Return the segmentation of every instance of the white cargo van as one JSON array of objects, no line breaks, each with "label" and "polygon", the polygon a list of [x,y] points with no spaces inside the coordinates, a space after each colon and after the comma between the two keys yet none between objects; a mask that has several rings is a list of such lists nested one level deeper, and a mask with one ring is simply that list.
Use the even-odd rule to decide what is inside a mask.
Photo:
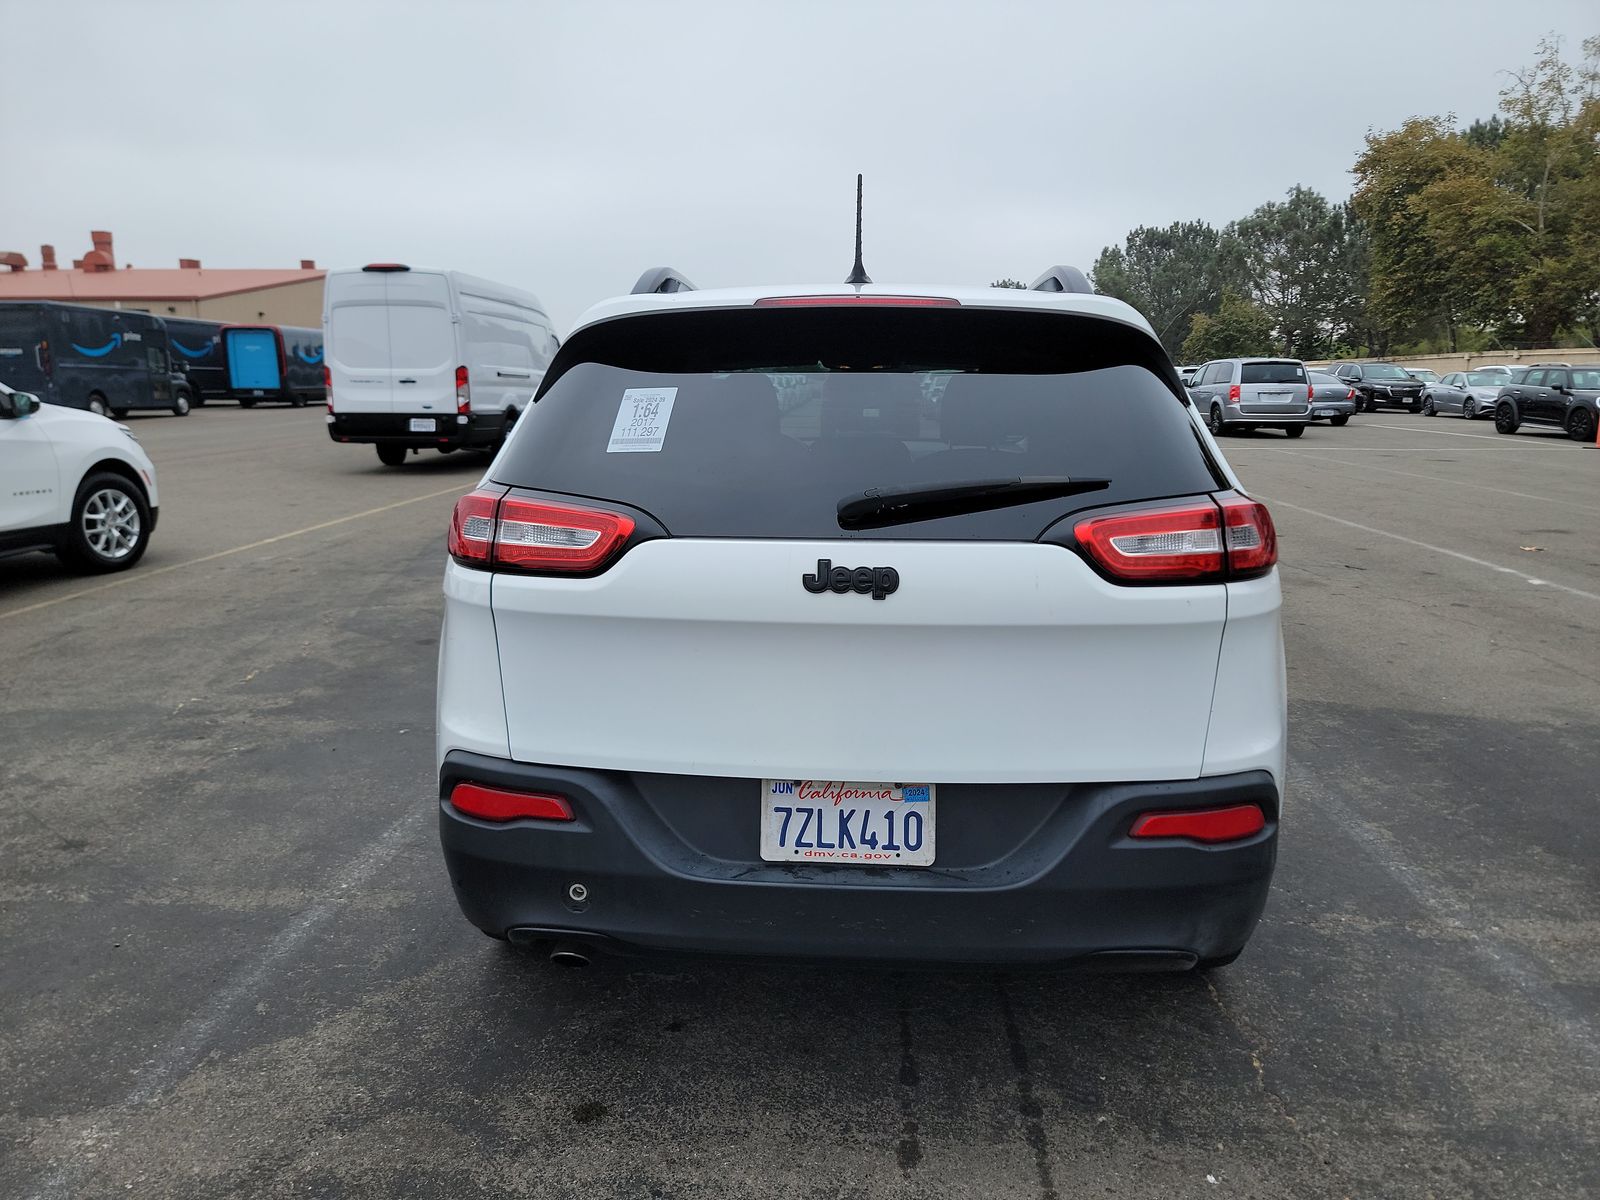
[{"label": "white cargo van", "polygon": [[375,444],[380,461],[393,467],[402,464],[409,450],[496,449],[539,387],[559,343],[539,300],[529,293],[453,271],[414,269],[397,263],[374,263],[361,268],[332,270],[326,275],[323,319],[330,437],[337,442]]}]

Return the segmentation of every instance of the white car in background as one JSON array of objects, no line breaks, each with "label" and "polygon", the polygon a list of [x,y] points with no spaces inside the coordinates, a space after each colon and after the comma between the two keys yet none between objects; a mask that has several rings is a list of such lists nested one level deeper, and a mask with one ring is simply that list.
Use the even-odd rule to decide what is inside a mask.
[{"label": "white car in background", "polygon": [[101,573],[127,569],[139,561],[147,547],[158,517],[158,497],[154,466],[126,426],[87,411],[41,403],[36,396],[0,385],[0,556],[36,551],[53,551],[67,564],[84,572]]}]

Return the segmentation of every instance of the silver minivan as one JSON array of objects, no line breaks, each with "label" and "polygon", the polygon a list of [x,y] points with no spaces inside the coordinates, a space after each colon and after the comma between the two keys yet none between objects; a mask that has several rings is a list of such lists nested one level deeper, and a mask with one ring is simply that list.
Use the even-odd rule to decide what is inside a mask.
[{"label": "silver minivan", "polygon": [[1304,364],[1300,360],[1268,358],[1237,358],[1210,361],[1198,371],[1188,391],[1199,412],[1204,416],[1213,435],[1265,426],[1281,426],[1288,437],[1299,437],[1311,420],[1311,387]]}]

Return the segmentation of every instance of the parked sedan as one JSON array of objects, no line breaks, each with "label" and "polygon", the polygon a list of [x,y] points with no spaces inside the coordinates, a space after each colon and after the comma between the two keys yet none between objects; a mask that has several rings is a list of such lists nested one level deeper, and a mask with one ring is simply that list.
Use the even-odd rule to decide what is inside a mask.
[{"label": "parked sedan", "polygon": [[1531,368],[1520,383],[1502,388],[1496,402],[1495,421],[1497,432],[1513,434],[1523,424],[1563,429],[1574,440],[1587,443],[1595,441],[1600,402],[1600,367],[1583,368]]},{"label": "parked sedan", "polygon": [[1441,377],[1431,370],[1422,368],[1404,368],[1407,374],[1426,385],[1437,383]]},{"label": "parked sedan", "polygon": [[1311,421],[1328,420],[1333,426],[1344,426],[1357,410],[1355,390],[1348,383],[1327,372],[1308,370],[1307,377],[1312,389]]},{"label": "parked sedan", "polygon": [[1441,380],[1425,387],[1422,394],[1422,413],[1431,416],[1442,413],[1456,415],[1469,419],[1477,417],[1493,417],[1497,398],[1509,379],[1509,373],[1498,371],[1451,372]]}]

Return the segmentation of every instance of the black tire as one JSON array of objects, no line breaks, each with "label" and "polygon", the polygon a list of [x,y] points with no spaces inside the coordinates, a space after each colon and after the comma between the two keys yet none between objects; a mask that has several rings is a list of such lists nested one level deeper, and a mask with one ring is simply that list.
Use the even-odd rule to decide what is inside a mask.
[{"label": "black tire", "polygon": [[1476,413],[1476,402],[1474,398],[1470,397],[1463,401],[1461,413],[1464,420],[1474,420]]},{"label": "black tire", "polygon": [[1294,439],[1300,438],[1305,433],[1306,425],[1286,425],[1283,430],[1287,438]]},{"label": "black tire", "polygon": [[438,452],[444,455],[454,453],[457,447],[449,445],[438,446]]},{"label": "black tire", "polygon": [[403,465],[406,459],[408,451],[404,445],[386,444],[376,444],[376,453],[381,463],[386,466],[395,467]]},{"label": "black tire", "polygon": [[1208,415],[1208,427],[1215,438],[1222,436],[1227,432],[1227,426],[1222,417],[1221,405],[1213,404]]},{"label": "black tire", "polygon": [[290,399],[290,403],[291,407],[302,408],[307,406],[307,400],[303,393],[293,392]]},{"label": "black tire", "polygon": [[1345,415],[1339,415],[1335,416],[1330,419],[1330,424],[1334,426],[1339,427],[1347,425],[1351,417],[1347,414]]},{"label": "black tire", "polygon": [[240,398],[237,403],[241,409],[246,409],[253,408],[256,403],[255,399]]},{"label": "black tire", "polygon": [[1430,417],[1436,417],[1438,414],[1432,395],[1425,396],[1421,402],[1421,410],[1422,414]]},{"label": "black tire", "polygon": [[124,417],[128,415],[128,410],[124,408],[113,408],[111,411],[111,415],[120,421]]},{"label": "black tire", "polygon": [[1584,408],[1576,408],[1569,416],[1567,423],[1567,430],[1569,437],[1578,442],[1591,443],[1595,442],[1596,427],[1595,414]]},{"label": "black tire", "polygon": [[187,416],[191,410],[191,400],[189,392],[179,391],[175,395],[171,411],[177,416]]},{"label": "black tire", "polygon": [[1495,413],[1495,429],[1502,434],[1514,434],[1521,423],[1511,402],[1503,401],[1497,405]]},{"label": "black tire", "polygon": [[103,416],[110,416],[110,410],[103,395],[96,392],[89,395],[86,407],[88,411]]},{"label": "black tire", "polygon": [[151,520],[148,502],[143,491],[126,477],[108,472],[96,472],[85,478],[78,488],[66,534],[60,548],[61,559],[75,569],[87,573],[107,573],[128,569],[137,563],[146,551],[151,531]]}]

